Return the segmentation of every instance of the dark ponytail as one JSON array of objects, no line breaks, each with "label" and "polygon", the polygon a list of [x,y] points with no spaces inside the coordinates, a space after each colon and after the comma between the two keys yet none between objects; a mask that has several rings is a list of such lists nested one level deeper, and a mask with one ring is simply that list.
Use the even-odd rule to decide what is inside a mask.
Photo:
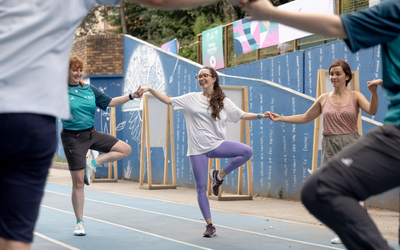
[{"label": "dark ponytail", "polygon": [[211,116],[215,119],[214,120],[220,119],[219,112],[224,108],[224,104],[223,101],[226,96],[219,85],[219,77],[217,73],[214,68],[210,67],[204,67],[201,69],[206,69],[210,71],[211,75],[211,77],[215,77],[216,79],[213,89],[214,90],[211,96],[210,101],[210,106],[209,106],[212,110]]}]

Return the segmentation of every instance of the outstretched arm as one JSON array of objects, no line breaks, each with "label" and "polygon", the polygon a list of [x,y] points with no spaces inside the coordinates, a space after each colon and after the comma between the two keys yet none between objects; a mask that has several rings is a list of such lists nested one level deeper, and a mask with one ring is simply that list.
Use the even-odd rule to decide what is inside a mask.
[{"label": "outstretched arm", "polygon": [[[191,8],[213,3],[218,1],[216,0],[125,0],[123,1],[138,4],[142,4],[150,6],[155,8],[167,10],[174,10],[186,8]],[[231,0],[232,4],[239,4],[240,0]]]},{"label": "outstretched arm", "polygon": [[136,98],[140,98],[142,97],[141,86],[139,86],[139,87],[135,92],[128,95],[112,98],[112,99],[108,105],[108,107],[116,107],[126,103],[127,102]]},{"label": "outstretched arm", "polygon": [[315,119],[322,113],[321,106],[320,102],[321,102],[323,96],[320,96],[319,98],[310,108],[305,114],[289,116],[281,116],[275,113],[269,112],[267,112],[270,119],[275,122],[281,122],[295,124],[304,124],[309,122]]},{"label": "outstretched arm", "polygon": [[141,88],[141,92],[144,93],[149,92],[158,99],[162,102],[168,105],[172,105],[170,98],[170,97],[167,96],[157,91],[152,88],[148,87],[143,87],[145,88]]},{"label": "outstretched arm", "polygon": [[243,116],[239,119],[244,120],[256,120],[266,118],[268,117],[268,112],[266,112],[263,114],[247,113],[243,114]]},{"label": "outstretched arm", "polygon": [[283,10],[274,7],[269,0],[249,0],[241,5],[248,15],[250,15],[249,20],[268,20],[276,22],[302,30],[313,33],[328,36],[334,36],[346,39],[347,37],[341,18],[336,15],[332,15],[313,13],[301,13]]}]

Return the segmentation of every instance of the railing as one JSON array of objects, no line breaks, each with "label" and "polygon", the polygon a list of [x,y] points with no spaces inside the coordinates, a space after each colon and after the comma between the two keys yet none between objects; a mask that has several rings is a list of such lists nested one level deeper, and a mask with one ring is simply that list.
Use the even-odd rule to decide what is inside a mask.
[{"label": "railing", "polygon": [[[313,35],[292,41],[286,43],[290,45],[289,49],[283,51],[278,49],[278,46],[272,46],[260,49],[250,52],[238,55],[234,54],[233,24],[230,23],[223,26],[223,31],[224,63],[226,68],[270,57],[278,55],[285,52],[295,51],[327,43],[337,40],[339,39],[335,37],[326,37],[318,35]],[[377,4],[382,0],[335,0],[334,5],[335,13],[340,14],[345,14],[350,13],[367,8]],[[197,62],[202,65],[202,34],[197,34]]]}]

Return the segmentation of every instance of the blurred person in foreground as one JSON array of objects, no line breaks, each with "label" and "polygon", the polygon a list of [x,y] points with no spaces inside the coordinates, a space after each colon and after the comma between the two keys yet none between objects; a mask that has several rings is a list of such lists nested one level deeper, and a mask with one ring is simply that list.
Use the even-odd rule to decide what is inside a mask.
[{"label": "blurred person in foreground", "polygon": [[[0,42],[1,46],[0,61],[0,137],[1,143],[0,150],[0,250],[11,249],[29,249],[33,238],[33,231],[38,215],[40,202],[42,198],[45,183],[49,168],[57,146],[56,135],[56,117],[69,120],[70,116],[68,93],[68,86],[64,83],[68,78],[68,64],[76,29],[85,16],[95,4],[110,4],[117,5],[121,0],[81,0],[77,1],[31,0],[0,0]],[[124,0],[132,3],[149,5],[153,7],[164,9],[175,9],[195,7],[201,5],[217,2],[212,0]]]},{"label": "blurred person in foreground", "polygon": [[310,32],[330,37],[334,36],[343,38],[352,52],[365,48],[381,44],[383,87],[386,98],[390,101],[384,121],[384,125],[373,129],[359,140],[337,154],[328,161],[324,168],[310,176],[302,188],[301,199],[308,210],[326,225],[336,232],[348,249],[392,249],[381,235],[376,226],[365,209],[359,206],[358,201],[400,186],[400,47],[400,0],[386,0],[373,7],[350,14],[342,15],[332,15],[309,13],[302,13],[286,11],[275,8],[268,0],[250,0],[240,3],[252,20],[269,20]]}]

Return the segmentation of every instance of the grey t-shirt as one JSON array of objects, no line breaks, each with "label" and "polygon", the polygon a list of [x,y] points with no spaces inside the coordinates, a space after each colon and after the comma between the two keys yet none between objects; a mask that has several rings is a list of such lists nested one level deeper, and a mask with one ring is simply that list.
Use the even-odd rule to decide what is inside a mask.
[{"label": "grey t-shirt", "polygon": [[0,113],[30,113],[48,115],[65,119],[70,118],[68,94],[68,76],[69,58],[72,48],[75,31],[82,20],[91,9],[94,4],[118,4],[121,0],[4,0],[0,0],[1,11],[0,20],[0,63],[1,67],[0,74]]}]

